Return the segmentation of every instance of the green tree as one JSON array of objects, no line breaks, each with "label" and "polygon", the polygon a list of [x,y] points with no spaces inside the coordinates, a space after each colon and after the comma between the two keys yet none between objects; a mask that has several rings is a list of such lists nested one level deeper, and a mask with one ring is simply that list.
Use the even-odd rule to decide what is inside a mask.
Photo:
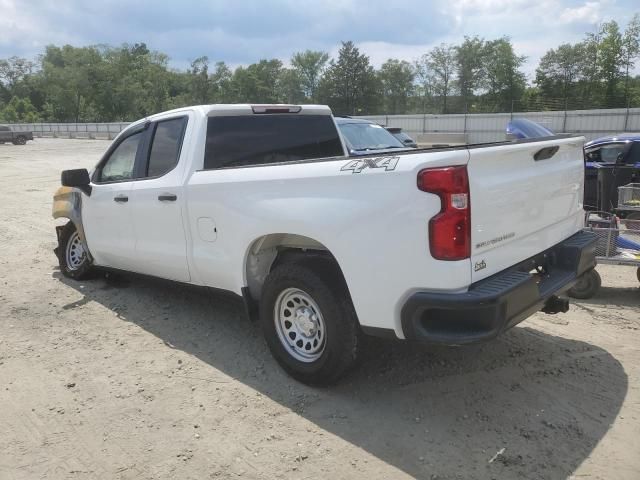
[{"label": "green tree", "polygon": [[282,67],[282,62],[276,59],[266,60],[262,59],[257,63],[252,64],[247,67],[238,67],[234,73],[232,79],[235,101],[241,103],[277,103],[279,100],[279,87],[278,83]]},{"label": "green tree", "polygon": [[599,37],[597,64],[600,78],[602,79],[605,89],[605,99],[607,107],[616,105],[616,90],[621,77],[621,67],[623,59],[623,43],[621,34],[617,22],[612,21],[602,24]]},{"label": "green tree", "polygon": [[457,73],[457,84],[460,95],[465,107],[465,111],[468,111],[474,97],[483,84],[485,72],[483,66],[484,56],[486,52],[486,48],[484,39],[465,36],[462,44],[455,47],[455,61]]},{"label": "green tree", "polygon": [[427,55],[426,63],[433,75],[434,87],[435,94],[438,95],[442,103],[442,113],[448,113],[448,99],[452,92],[453,88],[454,77],[456,72],[456,66],[455,51],[454,47],[443,43],[430,51]]},{"label": "green tree", "polygon": [[50,103],[54,105],[54,120],[61,121],[78,121],[90,119],[87,113],[92,110],[92,104],[96,91],[102,59],[100,52],[94,47],[82,47],[78,48],[66,45],[61,48],[51,45],[46,47],[45,53],[42,59],[42,69],[47,88],[47,97]]},{"label": "green tree", "polygon": [[194,103],[188,99],[190,91],[189,75],[184,73],[179,76],[172,74],[168,69],[168,57],[164,54],[148,50],[145,44],[125,45],[117,48],[107,47],[100,48],[103,60],[100,68],[98,78],[93,88],[96,96],[95,103],[96,117],[101,120],[131,120],[164,110],[171,106],[182,106],[174,100],[170,101],[170,95],[184,100],[182,104]]},{"label": "green tree", "polygon": [[297,73],[300,80],[302,90],[306,98],[310,101],[314,101],[316,96],[318,86],[329,58],[327,52],[307,50],[303,52],[298,52],[293,55],[291,59],[291,64]]},{"label": "green tree", "polygon": [[630,94],[630,71],[635,67],[635,61],[640,55],[640,14],[636,13],[629,22],[622,38],[622,67],[624,70],[625,79],[624,92],[626,102],[629,106]]},{"label": "green tree", "polygon": [[302,80],[297,70],[292,68],[283,68],[280,73],[280,77],[278,82],[279,96],[280,100],[286,103],[293,104],[304,103],[307,99],[302,84]]},{"label": "green tree", "polygon": [[388,59],[381,67],[378,73],[382,92],[384,99],[384,103],[385,113],[391,114],[406,113],[408,101],[414,89],[415,72],[411,64],[405,61],[401,61],[396,59]]},{"label": "green tree", "polygon": [[414,62],[414,66],[416,85],[415,91],[417,95],[419,105],[418,112],[426,113],[430,107],[434,107],[435,86],[436,80],[433,72],[430,66],[429,56],[426,53]]},{"label": "green tree", "polygon": [[234,92],[232,82],[233,74],[226,64],[223,62],[216,62],[214,71],[211,76],[211,85],[213,93],[213,98],[216,103],[228,103],[232,102]]},{"label": "green tree", "polygon": [[192,62],[190,67],[187,72],[189,79],[189,86],[191,103],[200,104],[205,104],[210,103],[212,86],[209,76],[209,60],[207,56],[202,56],[197,58]]},{"label": "green tree", "polygon": [[35,63],[27,59],[15,56],[13,56],[7,59],[0,59],[0,83],[4,84],[5,87],[10,90],[16,86],[20,82],[32,74],[36,67]]},{"label": "green tree", "polygon": [[[540,94],[547,99],[546,107],[555,107],[566,108],[571,100],[577,100],[580,95],[580,89],[579,82],[583,80],[587,62],[585,45],[581,43],[573,45],[564,43],[555,49],[548,50],[541,59],[536,72],[535,84],[540,88]],[[561,104],[551,103],[557,98],[563,99]]]},{"label": "green tree", "polygon": [[33,123],[40,120],[39,116],[34,106],[33,106],[28,98],[23,98],[13,97],[10,101],[4,108],[0,108],[0,121],[6,123]]},{"label": "green tree", "polygon": [[376,74],[366,55],[360,53],[358,48],[350,41],[342,42],[337,61],[332,59],[328,68],[320,83],[318,95],[322,102],[329,104],[333,110],[334,114],[349,115],[371,113],[375,111],[377,104],[378,87]]},{"label": "green tree", "polygon": [[508,36],[495,40],[486,42],[485,53],[483,61],[486,93],[485,100],[497,111],[511,111],[515,101],[519,100],[524,92],[526,84],[525,76],[520,70],[527,57],[517,55]]}]

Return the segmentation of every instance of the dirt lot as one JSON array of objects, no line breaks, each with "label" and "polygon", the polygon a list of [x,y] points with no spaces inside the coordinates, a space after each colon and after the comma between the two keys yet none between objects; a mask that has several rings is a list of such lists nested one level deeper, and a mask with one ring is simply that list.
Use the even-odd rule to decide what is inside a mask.
[{"label": "dirt lot", "polygon": [[640,471],[640,291],[634,268],[599,266],[604,285],[598,298],[575,304],[567,315],[549,316],[539,313],[493,343],[471,348],[430,350],[406,343],[368,339],[360,368],[335,388],[315,389],[302,386],[284,375],[269,355],[257,327],[246,319],[240,304],[229,298],[160,281],[120,278],[73,282],[61,277],[52,250],[55,245],[54,222],[50,217],[51,197],[63,168],[91,167],[108,144],[102,141],[39,139],[23,147],[0,144],[0,479],[183,479],[236,478],[337,479],[410,478],[443,479],[542,478],[639,479]]}]

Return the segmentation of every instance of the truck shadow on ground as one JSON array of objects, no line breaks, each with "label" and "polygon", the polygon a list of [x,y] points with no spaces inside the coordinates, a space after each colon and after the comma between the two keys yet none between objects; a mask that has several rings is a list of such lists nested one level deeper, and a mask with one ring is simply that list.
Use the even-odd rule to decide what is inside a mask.
[{"label": "truck shadow on ground", "polygon": [[640,304],[640,288],[636,287],[613,287],[601,286],[595,296],[589,299],[579,300],[576,301],[582,304],[587,304],[599,306],[605,306],[612,305],[626,307],[638,307]]},{"label": "truck shadow on ground", "polygon": [[606,351],[591,344],[550,335],[529,327],[516,327],[501,338],[480,347],[428,349],[411,343],[370,338],[364,342],[360,367],[336,386],[323,389],[305,387],[286,376],[269,354],[258,327],[246,318],[240,301],[204,290],[143,278],[117,277],[81,282],[70,281],[56,272],[53,276],[82,294],[83,298],[64,307],[70,310],[88,302],[98,302],[164,341],[168,348],[180,349],[254,389],[330,433],[337,436],[410,475],[419,478],[566,478],[585,460],[616,419],[627,391],[629,381],[620,363]]}]

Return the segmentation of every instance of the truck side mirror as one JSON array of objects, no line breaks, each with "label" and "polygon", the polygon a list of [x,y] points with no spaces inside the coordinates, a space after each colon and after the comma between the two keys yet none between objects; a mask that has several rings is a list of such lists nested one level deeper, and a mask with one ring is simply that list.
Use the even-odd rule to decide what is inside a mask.
[{"label": "truck side mirror", "polygon": [[616,158],[616,164],[623,164],[624,162],[624,153],[622,152],[618,154]]},{"label": "truck side mirror", "polygon": [[61,176],[61,184],[64,186],[77,188],[89,196],[91,194],[92,188],[90,185],[90,178],[87,169],[72,169],[62,171]]}]

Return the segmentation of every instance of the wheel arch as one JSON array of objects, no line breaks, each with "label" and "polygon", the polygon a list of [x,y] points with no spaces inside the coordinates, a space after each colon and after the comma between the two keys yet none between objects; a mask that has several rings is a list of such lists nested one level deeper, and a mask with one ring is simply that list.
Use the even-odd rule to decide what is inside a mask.
[{"label": "wheel arch", "polygon": [[81,213],[82,203],[82,193],[76,188],[62,186],[55,192],[54,197],[52,211],[52,217],[55,219],[62,218],[66,218],[74,224],[85,249],[90,259],[92,259],[90,251],[87,242],[83,226]]},{"label": "wheel arch", "polygon": [[329,248],[319,241],[304,235],[289,233],[273,233],[260,236],[251,242],[245,253],[244,266],[244,285],[250,296],[254,301],[259,300],[264,282],[270,271],[283,262],[306,258],[322,258],[333,263],[343,279],[346,281],[338,260],[329,249]]}]

